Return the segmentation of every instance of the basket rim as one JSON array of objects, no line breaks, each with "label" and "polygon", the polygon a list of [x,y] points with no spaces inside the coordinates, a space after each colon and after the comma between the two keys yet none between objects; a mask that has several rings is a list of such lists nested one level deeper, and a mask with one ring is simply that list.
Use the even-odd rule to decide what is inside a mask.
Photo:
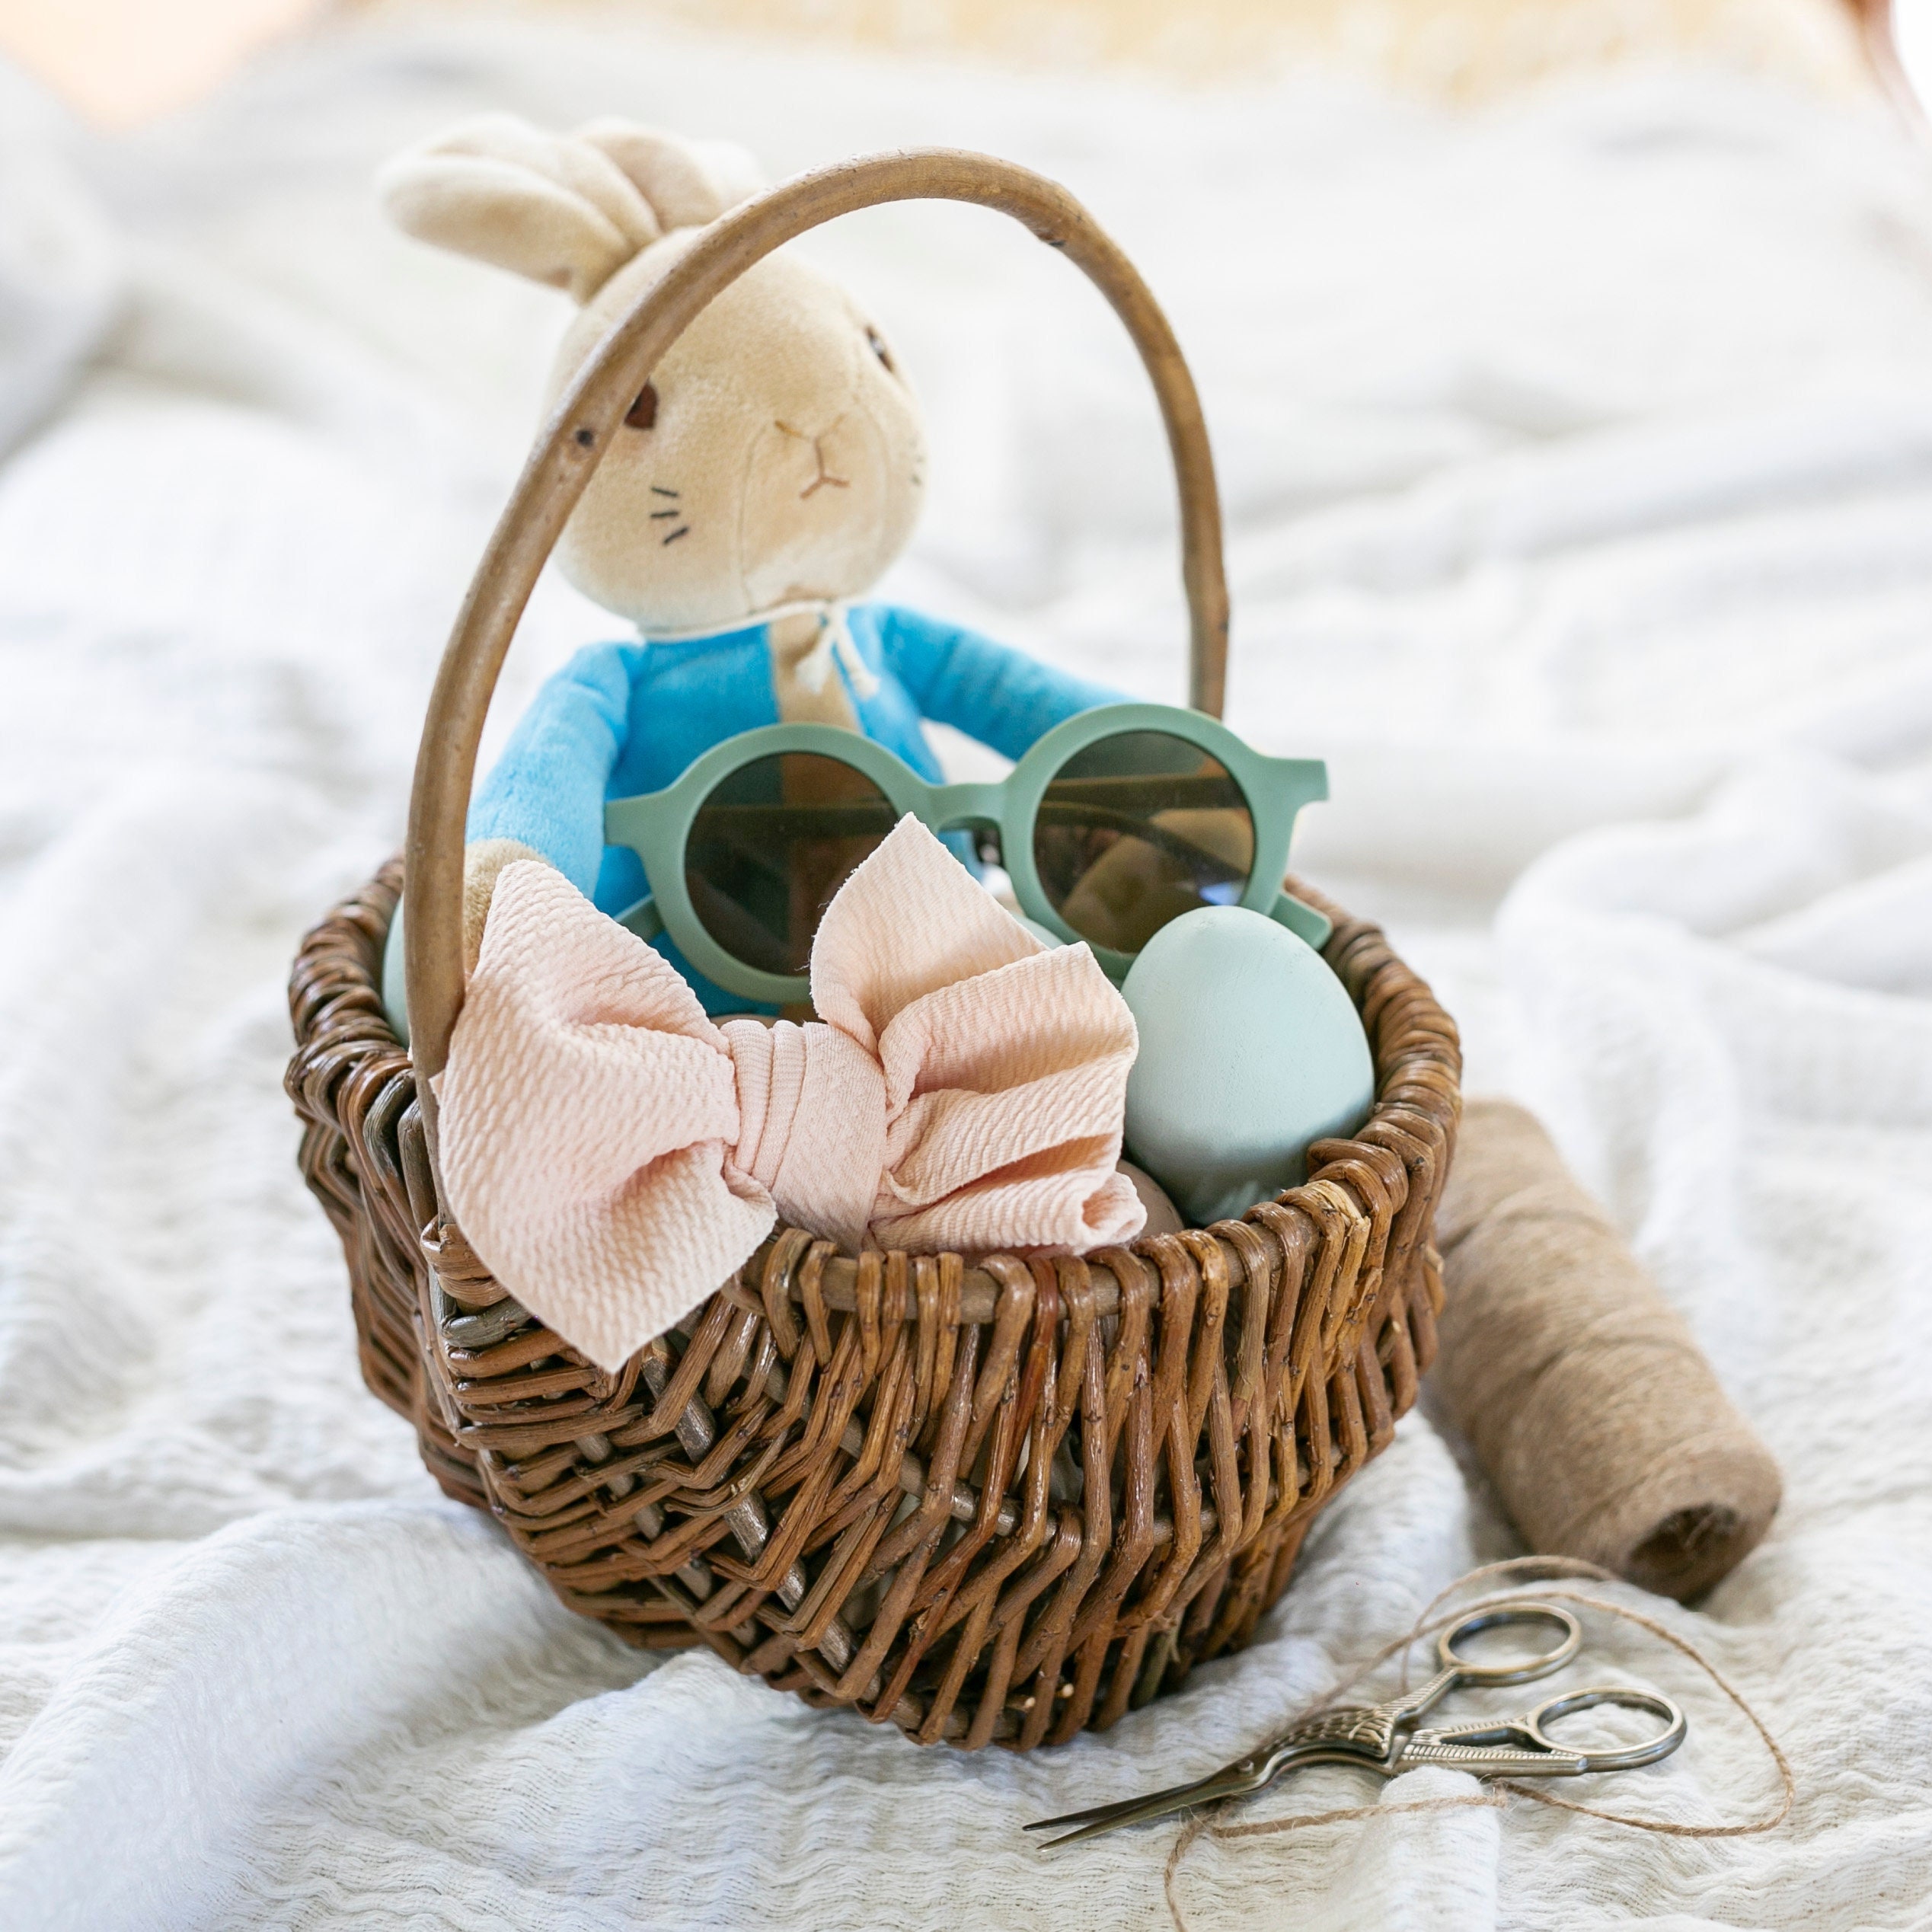
[{"label": "basket rim", "polygon": [[[1364,1160],[1378,1164],[1388,1151],[1371,1132],[1409,1133],[1412,1122],[1425,1141],[1451,1140],[1461,1107],[1460,1036],[1453,1020],[1390,947],[1379,926],[1353,917],[1296,874],[1289,873],[1282,886],[1330,919],[1333,929],[1322,954],[1329,963],[1367,947],[1386,953],[1367,976],[1363,998],[1349,992],[1368,1027],[1392,969],[1423,992],[1441,1020],[1433,1044],[1392,1059],[1385,1069],[1378,1051],[1376,1093],[1369,1116],[1354,1135],[1334,1136],[1313,1144],[1304,1181],[1229,1218],[1171,1235],[1138,1235],[1128,1242],[1092,1249],[1080,1257],[1095,1276],[1095,1314],[1110,1316],[1119,1305],[1120,1282],[1106,1257],[1119,1252],[1156,1263],[1165,1250],[1158,1245],[1206,1235],[1214,1241],[1238,1283],[1250,1265],[1238,1238],[1222,1231],[1255,1225],[1260,1209],[1308,1208],[1321,1185],[1348,1177],[1359,1186]],[[803,1237],[825,1253],[813,1289],[832,1312],[853,1311],[861,1259],[781,1219],[733,1277],[757,1279],[771,1254],[787,1236]],[[1026,1265],[1032,1257],[1023,1251],[992,1250],[976,1259],[956,1250],[880,1250],[880,1256],[960,1263],[957,1319],[982,1325],[996,1320],[1004,1284],[1001,1276],[982,1265],[987,1260]],[[382,925],[372,934],[376,963],[370,982],[378,997],[375,1011],[362,1016],[378,1052],[386,1046],[416,1084],[409,1050],[398,1039],[380,1004],[382,945],[401,891],[402,858],[397,854],[338,911],[372,900]],[[487,1276],[487,1266],[468,1247],[445,1206],[442,1208],[439,1253],[446,1262],[465,1261]],[[515,1301],[493,1278],[484,1295],[465,1300],[463,1266],[443,1290],[468,1314]],[[330,923],[324,920],[305,935],[299,961]],[[917,1314],[916,1289],[907,1288],[907,1318]],[[1446,1169],[1450,1146],[1444,1145],[1437,1160]],[[802,1300],[806,1291],[794,1282],[794,1300]],[[319,1010],[307,1020],[311,1027],[324,1017]],[[712,1292],[731,1293],[730,1282]]]}]

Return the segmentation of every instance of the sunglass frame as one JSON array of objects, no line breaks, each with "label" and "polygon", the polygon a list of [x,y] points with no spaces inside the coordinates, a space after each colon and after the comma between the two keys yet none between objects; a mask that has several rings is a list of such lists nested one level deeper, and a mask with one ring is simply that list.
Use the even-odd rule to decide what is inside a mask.
[{"label": "sunglass frame", "polygon": [[1317,949],[1328,937],[1329,921],[1281,889],[1296,819],[1301,806],[1328,797],[1326,763],[1318,759],[1273,757],[1255,751],[1222,723],[1202,713],[1157,704],[1122,702],[1084,711],[1044,733],[1002,780],[934,785],[884,746],[838,726],[784,722],[736,735],[706,750],[669,787],[606,802],[604,825],[606,843],[629,847],[643,865],[649,892],[618,916],[621,923],[647,940],[666,934],[695,970],[725,990],[760,1002],[786,1007],[810,1001],[809,977],[774,974],[739,960],[711,936],[691,902],[682,857],[702,805],[723,779],[751,763],[782,753],[812,753],[840,761],[876,784],[899,818],[909,812],[936,832],[994,829],[1016,899],[1027,917],[1068,944],[1086,944],[1111,979],[1122,979],[1136,956],[1097,945],[1060,918],[1042,887],[1034,863],[1033,835],[1037,814],[1050,784],[1070,758],[1110,736],[1150,731],[1176,737],[1220,762],[1242,792],[1254,827],[1254,857],[1239,905],[1273,916]]}]

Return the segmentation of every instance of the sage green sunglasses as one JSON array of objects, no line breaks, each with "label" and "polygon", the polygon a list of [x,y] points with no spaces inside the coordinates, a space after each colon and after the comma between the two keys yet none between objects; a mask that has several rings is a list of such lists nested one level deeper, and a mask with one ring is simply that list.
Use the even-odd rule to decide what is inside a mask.
[{"label": "sage green sunglasses", "polygon": [[637,854],[650,889],[619,921],[647,940],[667,934],[695,970],[728,991],[761,1002],[793,1005],[808,1001],[810,947],[825,910],[842,883],[909,812],[937,833],[971,833],[980,855],[1003,864],[1024,914],[1065,942],[1084,941],[1116,981],[1153,934],[1181,913],[1207,905],[1238,905],[1269,914],[1317,948],[1329,936],[1329,921],[1280,889],[1298,811],[1328,795],[1324,762],[1262,755],[1206,714],[1150,704],[1122,704],[1083,712],[1046,733],[1001,781],[933,785],[883,746],[835,726],[784,723],[739,734],[709,749],[666,790],[607,803],[605,838]]}]

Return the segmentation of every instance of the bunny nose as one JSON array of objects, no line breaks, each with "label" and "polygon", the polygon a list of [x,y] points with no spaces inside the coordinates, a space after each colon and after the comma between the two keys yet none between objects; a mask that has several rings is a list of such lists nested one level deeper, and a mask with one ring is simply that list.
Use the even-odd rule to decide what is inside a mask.
[{"label": "bunny nose", "polygon": [[809,445],[814,458],[816,474],[799,493],[800,498],[809,498],[823,488],[848,489],[851,487],[851,478],[838,474],[828,463],[824,444],[843,420],[842,415],[816,434],[804,432],[781,419],[774,419],[776,427],[787,437]]}]

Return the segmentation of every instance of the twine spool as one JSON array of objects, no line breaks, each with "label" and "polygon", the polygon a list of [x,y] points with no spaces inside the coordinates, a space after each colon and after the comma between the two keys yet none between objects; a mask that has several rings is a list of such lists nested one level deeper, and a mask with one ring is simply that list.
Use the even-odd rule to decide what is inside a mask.
[{"label": "twine spool", "polygon": [[1726,1397],[1682,1319],[1665,1301],[1596,1203],[1579,1187],[1534,1116],[1512,1103],[1490,1098],[1467,1103],[1436,1228],[1448,1292],[1432,1381],[1451,1419],[1469,1439],[1516,1525],[1534,1550],[1585,1559],[1655,1592],[1686,1601],[1717,1582],[1761,1539],[1780,1502],[1781,1477],[1769,1452]]}]

